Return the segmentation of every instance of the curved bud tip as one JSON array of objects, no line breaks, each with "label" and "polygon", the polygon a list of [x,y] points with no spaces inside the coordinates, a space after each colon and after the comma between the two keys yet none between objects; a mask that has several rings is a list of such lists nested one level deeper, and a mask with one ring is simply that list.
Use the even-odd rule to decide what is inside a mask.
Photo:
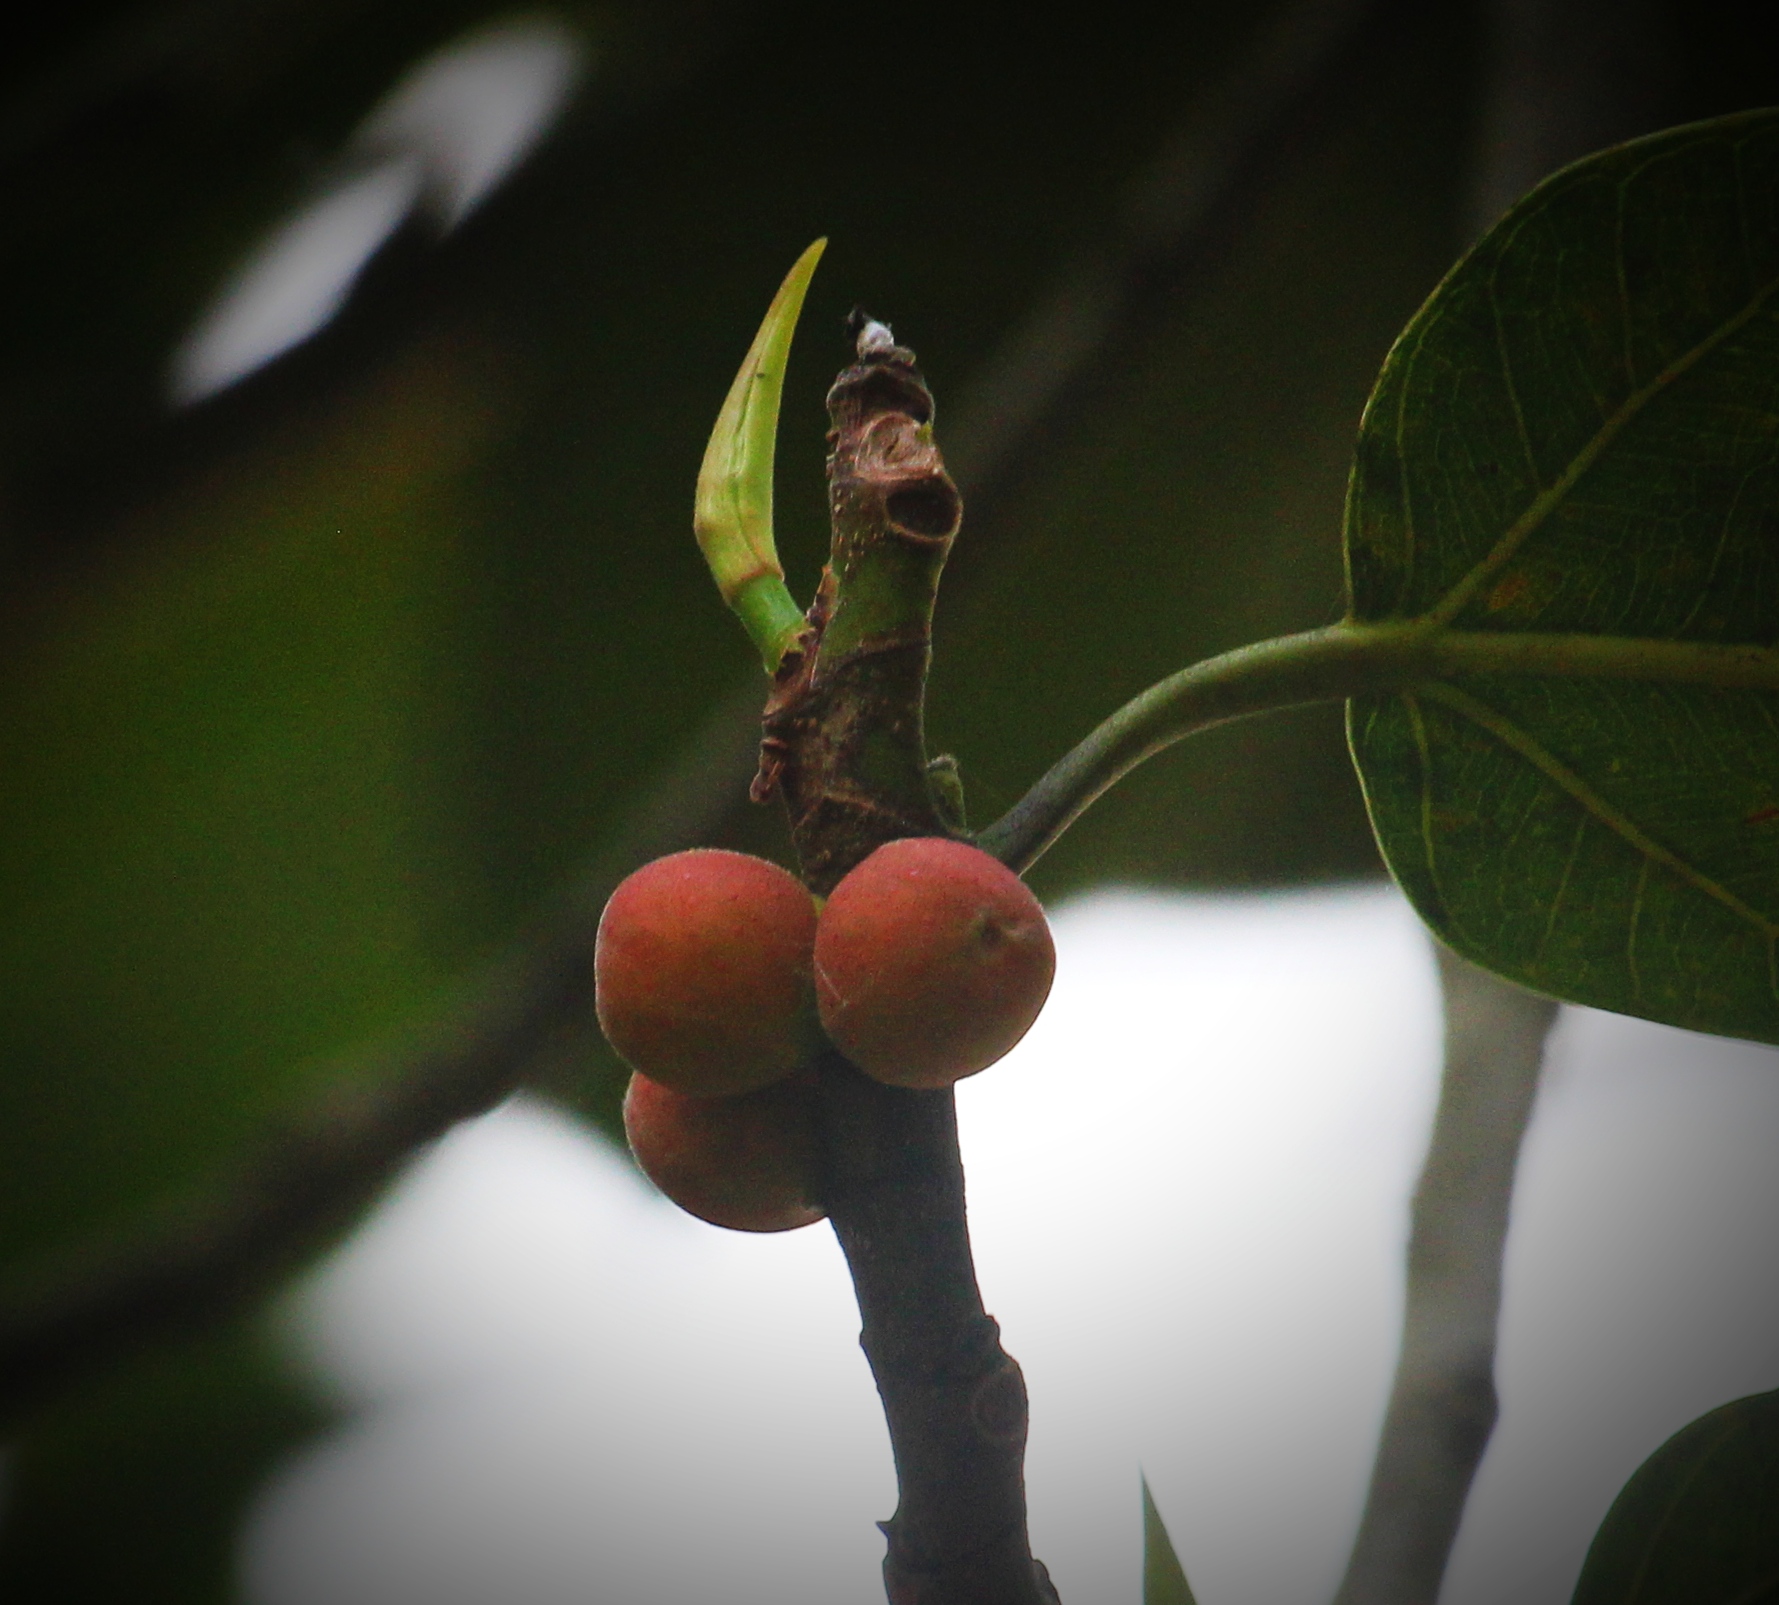
[{"label": "curved bud tip", "polygon": [[825,237],[810,245],[791,268],[770,305],[718,415],[701,466],[695,499],[694,532],[723,599],[738,613],[770,671],[802,628],[802,615],[784,584],[773,532],[773,485],[776,432],[788,352],[807,289],[826,244]]}]

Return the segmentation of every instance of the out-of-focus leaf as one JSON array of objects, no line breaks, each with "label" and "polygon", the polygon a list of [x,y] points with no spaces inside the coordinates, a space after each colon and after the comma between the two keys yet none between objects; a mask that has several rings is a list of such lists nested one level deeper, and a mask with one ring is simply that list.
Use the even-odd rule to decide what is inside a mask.
[{"label": "out-of-focus leaf", "polygon": [[1750,1396],[1721,1406],[1678,1431],[1640,1467],[1616,1499],[1591,1544],[1573,1599],[1573,1605],[1770,1605],[1779,1598],[1779,1392]]},{"label": "out-of-focus leaf", "polygon": [[461,613],[463,476],[489,440],[495,372],[465,352],[421,351],[368,384],[327,425],[221,468],[198,496],[141,518],[136,552],[107,576],[50,596],[11,644],[0,700],[0,895],[10,915],[0,928],[0,1264],[113,1225],[205,1176],[287,1101],[314,1087],[331,1054],[403,1022],[466,958],[478,939],[473,877],[449,783],[452,710],[463,672],[444,655]]},{"label": "out-of-focus leaf", "polygon": [[[1353,617],[1362,621],[1421,619],[1458,630],[1618,638],[1771,651],[1779,628],[1779,114],[1765,111],[1675,130],[1588,159],[1547,182],[1507,215],[1442,285],[1396,344],[1364,416],[1346,523]],[[1469,676],[1403,695],[1357,699],[1349,709],[1352,745],[1387,861],[1424,919],[1461,954],[1539,991],[1697,1029],[1779,1041],[1779,694],[1705,672],[1690,681],[1648,677]]]},{"label": "out-of-focus leaf", "polygon": [[1143,1583],[1143,1605],[1196,1605],[1184,1571],[1144,1476],[1141,1484],[1144,1542]]},{"label": "out-of-focus leaf", "polygon": [[44,1415],[14,1452],[4,1510],[0,1512],[0,1597],[15,1605],[235,1605],[240,1521],[258,1485],[280,1457],[324,1427],[327,1413],[289,1376],[289,1368],[255,1325],[238,1324],[190,1345],[144,1357],[87,1394]]}]

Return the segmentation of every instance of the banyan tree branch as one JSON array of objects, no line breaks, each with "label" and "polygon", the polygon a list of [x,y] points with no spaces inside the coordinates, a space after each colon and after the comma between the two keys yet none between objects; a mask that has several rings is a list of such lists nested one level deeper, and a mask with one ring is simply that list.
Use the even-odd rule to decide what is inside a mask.
[{"label": "banyan tree branch", "polygon": [[[884,1577],[890,1605],[1055,1605],[1056,1595],[1028,1543],[1023,1472],[1028,1409],[1023,1378],[982,1303],[971,1256],[953,1094],[883,1085],[831,1051],[818,1062],[825,1205],[851,1274],[861,1314],[862,1342],[883,1402],[896,1467],[899,1507],[887,1523]],[[956,835],[924,748],[923,711],[933,607],[941,571],[961,518],[961,502],[933,439],[933,401],[911,355],[879,324],[860,320],[857,363],[842,372],[829,395],[831,558],[802,639],[780,662],[765,717],[757,798],[782,797],[807,884],[822,895],[878,847],[901,837]]]}]

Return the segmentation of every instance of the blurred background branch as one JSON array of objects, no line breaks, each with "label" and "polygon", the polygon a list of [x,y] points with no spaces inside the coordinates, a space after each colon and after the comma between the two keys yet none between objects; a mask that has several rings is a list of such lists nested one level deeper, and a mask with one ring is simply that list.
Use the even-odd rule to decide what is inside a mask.
[{"label": "blurred background branch", "polygon": [[1434,1605],[1469,1489],[1496,1421],[1497,1403],[1493,1372],[1504,1250],[1519,1149],[1534,1106],[1546,1041],[1558,1007],[1480,969],[1435,943],[1445,1016],[1445,1059],[1434,1129],[1412,1206],[1402,1344],[1364,1512],[1336,1605]]},{"label": "blurred background branch", "polygon": [[[1558,1006],[1470,964],[1434,941],[1447,1024],[1445,1062],[1433,1133],[1413,1203],[1401,1348],[1363,1514],[1336,1605],[1434,1605],[1469,1494],[1496,1422],[1495,1352],[1515,1168],[1536,1101],[1545,1042]],[[1584,154],[1664,125],[1676,99],[1670,73],[1674,45],[1655,0],[1606,5],[1596,0],[1492,0],[1465,229],[1472,240],[1543,177]]]},{"label": "blurred background branch", "polygon": [[19,1276],[0,1301],[0,1424],[140,1345],[223,1317],[258,1295],[354,1216],[413,1154],[459,1121],[486,1111],[587,1026],[597,917],[612,888],[635,866],[703,837],[728,799],[726,783],[756,748],[751,729],[729,706],[718,706],[707,732],[645,793],[607,851],[540,929],[423,1029],[412,1046],[350,1061],[312,1102],[275,1121],[224,1175],[176,1209]]}]

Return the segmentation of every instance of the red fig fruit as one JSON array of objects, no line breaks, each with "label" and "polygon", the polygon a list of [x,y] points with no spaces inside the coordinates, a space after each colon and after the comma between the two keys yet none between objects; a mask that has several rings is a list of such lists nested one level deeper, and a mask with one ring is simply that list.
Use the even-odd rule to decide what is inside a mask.
[{"label": "red fig fruit", "polygon": [[688,1212],[712,1224],[751,1232],[778,1232],[812,1224],[825,1216],[818,1197],[819,1138],[814,1090],[804,1079],[791,1079],[741,1096],[708,1098],[683,1096],[639,1074],[631,1076],[623,1111],[626,1134],[638,1164],[663,1193]]},{"label": "red fig fruit", "polygon": [[695,1096],[730,1096],[758,1089],[786,1076],[803,1058],[816,913],[810,894],[790,872],[761,858],[717,849],[697,849],[654,860],[620,883],[605,907],[596,936],[596,1014],[612,1047],[631,1067],[673,1091]]},{"label": "red fig fruit", "polygon": [[837,1048],[869,1075],[892,1085],[930,1089],[945,1087],[992,1064],[1012,1048],[1036,1019],[1053,983],[1055,951],[1042,908],[1018,877],[991,856],[968,844],[944,838],[908,838],[887,843],[861,862],[837,885],[818,919],[814,950],[817,1001],[822,1024]]}]

